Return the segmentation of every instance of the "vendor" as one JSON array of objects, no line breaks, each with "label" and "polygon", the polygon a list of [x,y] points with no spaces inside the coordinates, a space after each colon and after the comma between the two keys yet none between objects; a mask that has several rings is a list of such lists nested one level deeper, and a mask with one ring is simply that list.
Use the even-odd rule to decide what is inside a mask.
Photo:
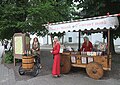
[{"label": "vendor", "polygon": [[91,52],[93,48],[93,46],[91,42],[89,41],[88,37],[84,37],[84,43],[83,43],[81,48],[80,51],[87,52]]},{"label": "vendor", "polygon": [[32,47],[32,53],[35,54],[36,54],[36,53],[40,55],[40,44],[37,37],[36,36],[33,40]]},{"label": "vendor", "polygon": [[32,47],[32,54],[34,55],[35,59],[36,62],[39,63],[39,67],[41,70],[42,67],[40,57],[40,44],[37,37],[36,36],[33,40]]}]

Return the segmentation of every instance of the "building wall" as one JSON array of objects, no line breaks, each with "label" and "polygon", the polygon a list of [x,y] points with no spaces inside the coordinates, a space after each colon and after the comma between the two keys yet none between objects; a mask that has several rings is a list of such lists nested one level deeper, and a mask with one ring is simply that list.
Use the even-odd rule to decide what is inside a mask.
[{"label": "building wall", "polygon": [[[67,32],[65,36],[64,37],[64,42],[67,43],[78,43],[78,37],[79,39],[78,32]],[[70,40],[70,38],[71,38],[71,39]]]},{"label": "building wall", "polygon": [[43,37],[43,44],[51,44],[51,37],[49,35],[45,35],[47,36]]},{"label": "building wall", "polygon": [[[64,43],[72,44],[73,43],[78,43],[79,38],[78,40],[79,37],[79,33],[77,32],[67,32],[65,36],[64,34]],[[95,44],[96,40],[97,41],[103,42],[102,34],[100,33],[95,33],[89,36],[85,35],[81,35],[81,43],[83,43],[83,37],[87,36],[92,43]],[[41,44],[41,45],[50,44],[51,44],[51,37],[46,35],[45,37],[38,37],[38,39]],[[120,38],[119,38],[115,40],[114,41],[115,45],[120,45]],[[31,38],[31,42],[30,43],[32,44],[34,36],[35,38],[36,36],[37,35],[32,35],[30,36]],[[71,37],[72,39],[71,43],[69,39]],[[62,39],[60,39],[60,42],[62,42]],[[106,42],[107,42],[106,38],[105,41]]]}]

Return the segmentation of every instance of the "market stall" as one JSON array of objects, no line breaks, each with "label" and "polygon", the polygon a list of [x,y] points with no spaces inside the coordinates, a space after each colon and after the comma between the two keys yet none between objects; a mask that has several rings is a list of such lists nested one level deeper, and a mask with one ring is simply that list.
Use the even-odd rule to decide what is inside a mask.
[{"label": "market stall", "polygon": [[107,42],[106,46],[104,46],[106,44],[101,44],[101,49],[102,47],[102,46],[106,49],[104,50],[94,51],[88,52],[78,51],[73,51],[65,52],[64,50],[62,54],[61,52],[61,62],[62,64],[61,69],[61,73],[68,73],[70,71],[71,67],[77,67],[86,68],[86,71],[89,76],[94,79],[98,79],[102,77],[104,73],[103,74],[104,70],[111,70],[111,59],[110,44],[110,31],[112,30],[116,30],[119,25],[118,19],[117,16],[118,16],[116,13],[115,15],[103,16],[90,18],[82,19],[77,20],[69,21],[54,23],[50,23],[45,25],[46,27],[49,31],[49,33],[67,32],[70,31],[79,32],[79,37],[78,48],[82,47],[80,45],[80,40],[81,32],[87,32],[94,33],[103,32],[107,33]]}]

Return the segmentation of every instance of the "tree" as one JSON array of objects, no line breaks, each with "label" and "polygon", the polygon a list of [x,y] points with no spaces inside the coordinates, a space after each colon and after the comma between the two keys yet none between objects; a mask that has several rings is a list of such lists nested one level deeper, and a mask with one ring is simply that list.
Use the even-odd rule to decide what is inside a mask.
[{"label": "tree", "polygon": [[14,33],[19,32],[24,32],[37,33],[37,35],[39,35],[43,36],[48,32],[42,25],[49,22],[57,22],[66,20],[70,20],[71,16],[69,14],[69,6],[71,6],[67,4],[67,0],[61,1],[63,0],[2,0],[0,3],[0,33],[2,36],[1,35],[0,39],[10,39],[13,35]]},{"label": "tree", "polygon": [[0,37],[2,40],[6,38],[7,39],[11,39],[11,38],[15,32],[22,32],[22,27],[24,24],[25,18],[22,16],[25,16],[24,13],[23,7],[16,6],[19,4],[15,4],[17,3],[13,0],[7,0],[5,1],[3,0],[1,4],[0,3],[1,10],[0,25],[0,31],[1,37]]},{"label": "tree", "polygon": [[[118,0],[75,0],[73,1],[79,2],[78,7],[79,8],[83,8],[83,10],[76,15],[83,16],[85,18],[98,16],[107,15],[107,13],[114,14],[120,13],[120,9],[119,11],[120,7],[120,1]],[[112,30],[111,33],[111,46],[110,46],[113,54],[114,52],[115,54],[113,39],[115,39],[119,37],[120,37],[120,27],[116,30]],[[120,23],[120,19],[119,17],[119,21]]]},{"label": "tree", "polygon": [[[51,37],[51,41],[52,41],[54,40],[52,39],[56,36],[58,36],[59,40],[62,38],[62,45],[64,42],[64,38],[65,32],[62,33],[58,32],[60,33],[49,34]],[[53,44],[53,42],[52,42],[52,46]]]}]

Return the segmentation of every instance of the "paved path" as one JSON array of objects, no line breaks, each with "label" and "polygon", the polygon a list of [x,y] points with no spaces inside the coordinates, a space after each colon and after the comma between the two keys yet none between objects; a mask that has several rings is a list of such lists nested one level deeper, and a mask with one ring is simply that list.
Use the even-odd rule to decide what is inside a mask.
[{"label": "paved path", "polygon": [[16,85],[120,85],[120,81],[112,79],[104,80],[94,80],[90,78],[81,76],[82,75],[77,76],[79,75],[62,75],[61,78],[52,78],[51,75],[45,75],[47,76],[35,77],[37,78],[30,79],[26,81],[20,81],[16,82]]},{"label": "paved path", "polygon": [[86,76],[82,74],[75,74],[73,73],[65,75],[61,75],[61,77],[59,78],[54,78],[50,75],[52,74],[47,74],[49,75],[35,77],[27,80],[16,81],[15,79],[14,72],[12,69],[8,69],[8,68],[1,64],[0,67],[0,85],[120,85],[120,80],[112,79],[113,78],[105,80],[103,79],[104,80],[100,79],[102,80],[96,80],[89,78],[86,74]]},{"label": "paved path", "polygon": [[16,83],[14,73],[13,69],[9,69],[2,64],[0,64],[0,85],[15,85],[15,81]]},{"label": "paved path", "polygon": [[[60,78],[54,78],[52,77],[50,72],[48,71],[51,71],[51,66],[50,68],[52,60],[50,54],[48,53],[47,55],[46,52],[42,52],[41,55],[42,55],[42,59],[43,65],[47,66],[43,68],[45,68],[45,69],[39,76],[31,78],[25,79],[17,79],[18,75],[16,77],[15,74],[17,73],[14,73],[13,69],[10,69],[6,67],[2,64],[0,64],[0,85],[120,85],[120,79],[113,79],[113,77],[107,78],[108,79],[103,78],[99,80],[96,80],[89,78],[85,72],[83,73],[80,72],[80,71],[77,73],[72,72],[69,74],[63,75],[62,74]],[[23,76],[23,77],[19,75],[19,77],[23,78],[24,77],[28,75]],[[18,72],[18,68],[16,67],[17,69],[15,69],[18,74]],[[45,75],[42,74],[45,73]],[[118,73],[119,75],[119,72]]]}]

